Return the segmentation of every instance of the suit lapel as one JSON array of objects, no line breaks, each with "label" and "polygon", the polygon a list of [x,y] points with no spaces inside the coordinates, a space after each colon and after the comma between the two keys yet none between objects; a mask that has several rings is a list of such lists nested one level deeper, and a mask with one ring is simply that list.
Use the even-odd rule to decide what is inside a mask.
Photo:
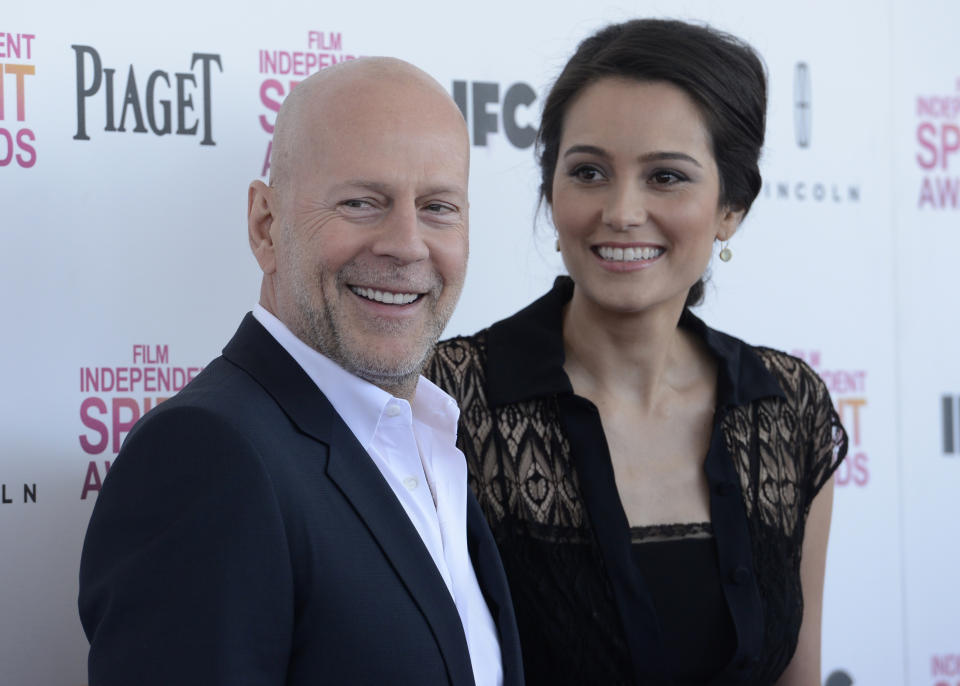
[{"label": "suit lapel", "polygon": [[473,675],[466,639],[457,609],[433,560],[402,506],[369,456],[320,390],[286,351],[249,313],[224,351],[224,357],[245,370],[266,389],[301,431],[328,446],[327,474],[342,492],[366,526],[428,622],[445,662],[452,686],[474,686]]},{"label": "suit lapel", "polygon": [[374,464],[345,424],[337,417],[334,422],[327,473],[338,486],[364,522],[426,618],[443,655],[452,684],[474,684],[468,647],[460,618],[452,598],[433,560],[403,508]]},{"label": "suit lapel", "polygon": [[506,577],[494,539],[480,507],[472,493],[468,491],[467,516],[468,547],[479,585],[498,630],[504,678],[504,686],[513,686],[523,684],[523,674],[521,650],[515,615]]}]

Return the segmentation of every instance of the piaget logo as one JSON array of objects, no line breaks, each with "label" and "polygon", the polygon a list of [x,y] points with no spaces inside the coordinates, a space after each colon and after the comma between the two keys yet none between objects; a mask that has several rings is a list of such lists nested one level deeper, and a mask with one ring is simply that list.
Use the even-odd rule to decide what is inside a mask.
[{"label": "piaget logo", "polygon": [[213,133],[213,71],[223,72],[219,54],[194,52],[188,61],[190,71],[173,71],[153,68],[144,80],[142,66],[139,81],[134,65],[121,69],[105,66],[100,54],[95,48],[85,45],[72,45],[76,63],[76,126],[75,140],[91,140],[90,131],[102,124],[102,131],[114,133],[152,133],[158,136],[171,134],[200,137],[200,145],[211,146],[216,145]]}]

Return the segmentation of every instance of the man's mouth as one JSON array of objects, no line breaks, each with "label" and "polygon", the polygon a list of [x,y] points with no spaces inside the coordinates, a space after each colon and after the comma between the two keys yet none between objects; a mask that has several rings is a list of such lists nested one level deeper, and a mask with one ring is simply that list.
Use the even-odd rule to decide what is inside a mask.
[{"label": "man's mouth", "polygon": [[420,298],[424,294],[418,293],[412,293],[385,291],[366,287],[348,286],[351,291],[360,297],[379,303],[394,305],[406,305],[412,303]]},{"label": "man's mouth", "polygon": [[600,258],[606,261],[621,262],[633,262],[656,259],[666,251],[663,248],[655,247],[631,247],[623,248],[607,246],[597,246],[592,249]]}]

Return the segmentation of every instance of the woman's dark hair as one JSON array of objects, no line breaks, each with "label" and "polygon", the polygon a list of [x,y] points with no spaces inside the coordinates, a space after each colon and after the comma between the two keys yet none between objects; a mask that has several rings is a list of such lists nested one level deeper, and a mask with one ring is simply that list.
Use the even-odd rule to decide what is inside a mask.
[{"label": "woman's dark hair", "polygon": [[[607,26],[582,42],[566,65],[546,98],[536,147],[541,170],[540,200],[552,205],[552,188],[566,112],[573,98],[588,86],[603,78],[616,77],[641,81],[664,81],[678,86],[697,103],[709,131],[720,180],[720,205],[748,212],[762,185],[758,162],[765,135],[766,99],[766,74],[761,60],[751,47],[734,36],[708,27],[672,20],[640,19]],[[703,299],[704,283],[701,278],[689,291],[686,306],[698,305]]]}]

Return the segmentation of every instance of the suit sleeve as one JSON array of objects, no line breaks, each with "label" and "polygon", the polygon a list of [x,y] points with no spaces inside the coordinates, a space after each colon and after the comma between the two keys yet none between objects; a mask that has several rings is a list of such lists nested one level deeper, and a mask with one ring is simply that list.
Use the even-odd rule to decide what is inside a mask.
[{"label": "suit sleeve", "polygon": [[290,654],[294,603],[291,563],[281,515],[269,477],[256,451],[236,428],[209,411],[182,407],[160,408],[133,431],[107,476],[89,524],[81,559],[79,605],[81,620],[90,643],[89,686],[162,686],[179,685],[232,686],[284,684]]}]

